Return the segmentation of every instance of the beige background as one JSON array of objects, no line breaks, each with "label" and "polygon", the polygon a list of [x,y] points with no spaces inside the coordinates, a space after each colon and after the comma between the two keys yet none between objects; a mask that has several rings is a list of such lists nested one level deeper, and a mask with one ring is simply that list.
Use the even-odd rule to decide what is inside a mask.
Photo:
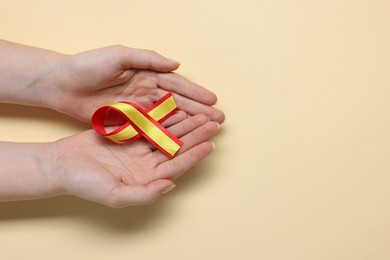
[{"label": "beige background", "polygon": [[[88,49],[114,44],[153,49],[182,63],[179,73],[215,91],[219,97],[218,107],[226,112],[227,119],[215,141],[217,147],[214,154],[180,179],[175,190],[151,206],[114,210],[72,197],[64,197],[38,201],[6,203],[0,204],[0,259],[285,259],[390,259],[390,44],[390,2],[385,0],[335,0],[321,1],[255,0],[229,1],[225,0],[103,1],[38,1],[0,1],[0,34],[1,38],[71,54]],[[51,141],[87,129],[87,125],[51,111],[0,104],[1,139],[13,141]],[[28,132],[18,130],[27,124]]]}]

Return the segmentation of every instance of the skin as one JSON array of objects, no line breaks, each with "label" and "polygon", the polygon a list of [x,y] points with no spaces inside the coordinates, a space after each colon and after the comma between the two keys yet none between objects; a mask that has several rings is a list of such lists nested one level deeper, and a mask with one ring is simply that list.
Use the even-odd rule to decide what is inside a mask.
[{"label": "skin", "polygon": [[94,111],[100,106],[117,101],[132,101],[145,109],[168,92],[173,92],[180,111],[164,122],[165,126],[185,143],[174,159],[170,160],[145,140],[141,138],[121,145],[107,141],[91,130],[50,143],[22,143],[0,142],[0,201],[22,200],[52,197],[65,194],[73,195],[112,207],[120,207],[153,203],[163,194],[174,188],[173,180],[213,152],[214,145],[208,140],[218,132],[219,126],[224,120],[224,114],[213,106],[217,100],[215,94],[173,72],[180,65],[152,51],[128,48],[123,46],[113,46],[89,51],[74,55],[67,55],[0,40],[0,102],[20,104],[50,108],[84,121],[89,121]]}]

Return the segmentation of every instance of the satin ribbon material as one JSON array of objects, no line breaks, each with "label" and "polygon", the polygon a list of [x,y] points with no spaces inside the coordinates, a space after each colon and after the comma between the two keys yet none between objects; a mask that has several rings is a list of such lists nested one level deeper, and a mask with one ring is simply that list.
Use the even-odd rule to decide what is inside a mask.
[{"label": "satin ribbon material", "polygon": [[[153,145],[170,158],[173,158],[174,156],[184,143],[160,124],[175,113],[178,109],[173,97],[172,93],[168,93],[150,107],[144,110],[137,105],[130,102],[119,102],[104,106],[98,109],[92,117],[92,125],[96,132],[106,138],[116,142],[122,142],[129,141],[142,136],[152,143]],[[125,120],[125,122],[114,130],[107,133],[105,126],[105,122],[110,121],[110,117],[121,118]]]}]

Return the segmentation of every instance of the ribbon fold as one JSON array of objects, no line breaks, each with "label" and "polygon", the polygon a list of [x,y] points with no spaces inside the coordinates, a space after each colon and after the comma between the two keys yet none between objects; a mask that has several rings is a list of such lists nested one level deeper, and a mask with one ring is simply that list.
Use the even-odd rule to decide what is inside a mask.
[{"label": "ribbon fold", "polygon": [[[151,106],[144,110],[134,103],[128,102],[119,102],[104,106],[95,111],[94,115],[92,117],[92,125],[97,133],[106,138],[116,142],[123,142],[133,140],[142,136],[154,145],[158,149],[170,158],[173,158],[174,156],[184,143],[160,124],[175,113],[178,109],[173,97],[172,93],[168,93],[163,97]],[[105,123],[112,118],[125,120],[125,122],[114,130],[109,132],[106,131]]]}]

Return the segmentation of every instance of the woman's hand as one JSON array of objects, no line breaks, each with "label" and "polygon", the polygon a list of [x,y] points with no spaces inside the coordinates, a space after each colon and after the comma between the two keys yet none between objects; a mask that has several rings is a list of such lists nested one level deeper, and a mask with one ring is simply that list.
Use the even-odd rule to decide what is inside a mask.
[{"label": "woman's hand", "polygon": [[213,144],[207,140],[218,132],[218,123],[210,121],[207,116],[201,114],[187,118],[184,112],[180,112],[167,120],[165,124],[175,124],[167,129],[184,141],[184,146],[180,149],[176,157],[170,160],[162,153],[154,148],[149,142],[142,138],[122,144],[113,143],[99,136],[91,130],[57,141],[57,163],[55,175],[53,178],[60,188],[61,194],[70,194],[112,207],[122,207],[132,205],[149,204],[174,187],[173,180],[207,156],[213,151]]},{"label": "woman's hand", "polygon": [[149,106],[168,92],[173,92],[179,108],[192,115],[201,113],[206,115],[212,120],[220,123],[224,122],[224,114],[213,106],[217,100],[215,94],[177,74],[173,73],[179,66],[177,62],[167,59],[153,51],[129,48],[122,46],[114,46],[88,51],[74,55],[66,55],[48,50],[37,48],[0,40],[0,102],[5,103],[21,104],[51,108],[82,120],[89,121],[94,111],[101,106],[118,101],[131,101],[145,108]]},{"label": "woman's hand", "polygon": [[118,101],[130,101],[146,108],[169,92],[173,92],[178,108],[192,115],[201,113],[208,116],[212,120],[220,123],[224,122],[224,114],[213,106],[218,99],[215,94],[175,73],[171,72],[179,67],[178,63],[162,56],[153,51],[129,48],[122,46],[112,46],[93,50],[67,57],[57,69],[59,83],[55,88],[49,105],[54,109],[84,121],[89,121],[94,111],[101,106]]}]

